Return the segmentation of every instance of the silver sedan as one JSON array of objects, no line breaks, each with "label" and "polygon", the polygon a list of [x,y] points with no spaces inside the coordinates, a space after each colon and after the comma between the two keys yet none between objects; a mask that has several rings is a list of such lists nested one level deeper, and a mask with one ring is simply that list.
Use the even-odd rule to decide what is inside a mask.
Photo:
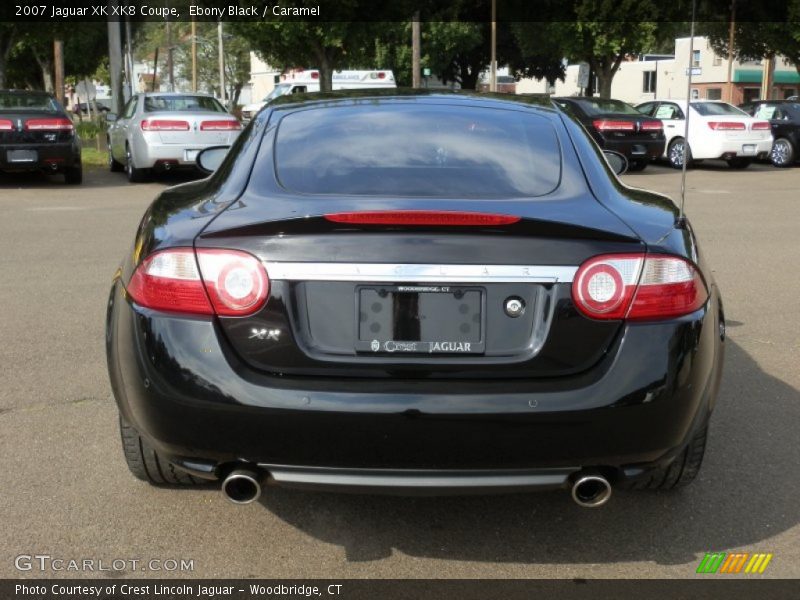
[{"label": "silver sedan", "polygon": [[185,167],[194,167],[197,154],[200,150],[212,146],[232,144],[241,131],[241,124],[234,116],[227,112],[220,102],[210,95],[191,93],[172,93],[154,92],[135,95],[126,104],[121,115],[108,114],[108,160],[111,171],[125,171],[131,182],[145,181],[152,172]]}]

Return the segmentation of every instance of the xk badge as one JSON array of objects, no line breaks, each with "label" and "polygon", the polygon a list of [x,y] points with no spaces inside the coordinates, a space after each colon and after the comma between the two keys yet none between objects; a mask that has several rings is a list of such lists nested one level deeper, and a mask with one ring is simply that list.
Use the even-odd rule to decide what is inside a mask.
[{"label": "xk badge", "polygon": [[279,341],[280,331],[279,329],[268,329],[264,328],[260,329],[256,328],[251,329],[251,334],[248,339],[269,340],[275,341]]}]

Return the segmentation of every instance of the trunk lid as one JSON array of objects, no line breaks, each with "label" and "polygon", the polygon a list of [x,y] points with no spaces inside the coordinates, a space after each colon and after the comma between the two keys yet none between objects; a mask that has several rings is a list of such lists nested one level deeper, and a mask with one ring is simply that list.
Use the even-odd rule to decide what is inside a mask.
[{"label": "trunk lid", "polygon": [[[226,211],[196,240],[196,246],[231,248],[247,251],[263,261],[270,277],[270,297],[263,310],[246,318],[220,318],[221,331],[234,351],[249,366],[261,371],[291,375],[391,378],[525,378],[567,376],[590,368],[611,348],[621,328],[620,322],[597,322],[581,316],[572,305],[570,283],[577,267],[587,258],[601,253],[642,252],[643,244],[630,230],[594,200],[581,199],[579,212],[569,201],[520,203],[460,201],[458,209],[498,214],[530,213],[513,225],[464,227],[357,225],[331,222],[321,215],[299,218],[293,214],[266,221],[252,221],[263,205],[245,199]],[[324,200],[324,213],[354,210],[353,204]],[[509,302],[521,304],[520,315],[509,314]],[[276,198],[269,211],[281,213],[281,201]]]},{"label": "trunk lid", "polygon": [[51,111],[39,111],[29,110],[0,111],[0,144],[7,145],[37,145],[71,141],[74,134],[72,129],[50,129],[46,127],[32,130],[25,128],[29,121],[41,123],[57,119],[67,119],[65,115]]}]

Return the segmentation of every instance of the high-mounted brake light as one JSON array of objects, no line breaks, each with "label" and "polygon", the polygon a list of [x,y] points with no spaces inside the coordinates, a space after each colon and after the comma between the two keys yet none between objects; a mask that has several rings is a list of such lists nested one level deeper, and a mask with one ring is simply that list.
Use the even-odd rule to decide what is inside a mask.
[{"label": "high-mounted brake light", "polygon": [[711,121],[707,125],[713,130],[727,131],[732,130],[745,130],[746,128],[745,124],[741,122],[737,122],[725,121],[721,122]]},{"label": "high-mounted brake light", "polygon": [[186,131],[190,129],[188,121],[178,120],[150,119],[141,120],[141,129],[144,131]]},{"label": "high-mounted brake light", "polygon": [[241,129],[241,124],[236,120],[227,119],[229,120],[218,120],[202,121],[200,127],[200,131],[224,131],[237,130]]},{"label": "high-mounted brake light", "polygon": [[349,224],[383,225],[440,226],[486,226],[514,224],[522,219],[518,216],[457,211],[406,210],[398,211],[383,211],[349,212],[329,214],[324,215],[325,219],[333,222]]},{"label": "high-mounted brake light", "polygon": [[597,119],[593,121],[594,127],[599,131],[635,131],[635,123],[631,121],[604,119]]},{"label": "high-mounted brake light", "polygon": [[14,126],[13,122],[10,120],[4,119],[0,119],[0,131],[8,131],[13,130]]},{"label": "high-mounted brake light", "polygon": [[755,131],[762,130],[771,130],[771,124],[767,121],[755,121],[751,126],[751,130]]},{"label": "high-mounted brake light", "polygon": [[61,118],[53,118],[31,119],[27,120],[24,126],[24,129],[30,131],[70,131],[74,129],[74,126],[71,120],[63,117]]},{"label": "high-mounted brake light", "polygon": [[641,320],[655,320],[672,318],[688,314],[700,308],[708,299],[708,291],[696,268],[690,262],[678,257],[638,254],[619,254],[595,256],[583,263],[576,274],[572,289],[573,301],[580,312],[593,319],[609,320],[616,319]]},{"label": "high-mounted brake light", "polygon": [[659,131],[663,130],[663,123],[659,120],[655,121],[645,121],[641,122],[641,131]]},{"label": "high-mounted brake light", "polygon": [[266,301],[269,291],[269,279],[263,266],[254,256],[240,251],[216,249],[199,249],[179,248],[157,252],[145,259],[137,268],[127,286],[127,292],[138,305],[162,311],[189,314],[233,316],[246,316],[259,310]]}]

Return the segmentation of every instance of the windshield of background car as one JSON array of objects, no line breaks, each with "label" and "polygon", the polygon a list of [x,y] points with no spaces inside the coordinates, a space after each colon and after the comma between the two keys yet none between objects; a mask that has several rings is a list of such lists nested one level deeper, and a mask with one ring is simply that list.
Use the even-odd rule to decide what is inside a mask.
[{"label": "windshield of background car", "polygon": [[582,99],[577,102],[587,115],[592,116],[602,114],[625,114],[641,116],[641,113],[631,106],[621,101],[604,99]]},{"label": "windshield of background car", "polygon": [[750,117],[747,113],[729,104],[716,102],[692,102],[691,105],[694,110],[703,116],[722,116],[745,117]]},{"label": "windshield of background car", "polygon": [[171,96],[147,96],[144,101],[144,108],[145,112],[201,112],[205,111],[218,112],[227,112],[221,104],[216,99],[206,96],[198,96],[185,95]]},{"label": "windshield of background car", "polygon": [[275,144],[275,166],[278,179],[286,189],[306,194],[435,197],[527,197],[544,195],[554,190],[560,182],[561,156],[556,131],[547,118],[527,112],[454,105],[361,106],[301,110],[287,115],[280,121]]},{"label": "windshield of background car", "polygon": [[30,110],[56,112],[60,109],[53,98],[46,94],[27,93],[23,94],[15,93],[4,93],[0,92],[0,111],[21,111]]},{"label": "windshield of background car", "polygon": [[279,84],[264,98],[263,102],[269,102],[274,99],[288,93],[291,88],[291,84]]}]

